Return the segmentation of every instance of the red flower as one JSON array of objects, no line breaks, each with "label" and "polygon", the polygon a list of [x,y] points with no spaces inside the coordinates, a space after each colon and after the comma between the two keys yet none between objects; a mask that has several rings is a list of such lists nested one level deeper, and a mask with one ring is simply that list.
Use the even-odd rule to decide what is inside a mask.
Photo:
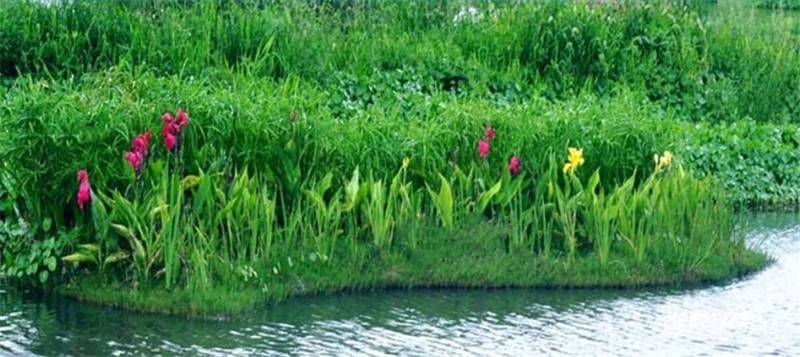
[{"label": "red flower", "polygon": [[478,147],[479,157],[483,159],[484,159],[488,156],[490,147],[489,145],[489,141],[486,139],[482,139],[479,143]]},{"label": "red flower", "polygon": [[174,124],[173,126],[172,122],[164,122],[163,127],[162,125],[161,131],[162,137],[166,137],[168,135],[173,134],[174,130]]},{"label": "red flower", "polygon": [[520,171],[520,161],[519,157],[515,156],[512,156],[509,161],[508,168],[509,172],[514,176],[518,175]]},{"label": "red flower", "polygon": [[146,133],[139,135],[135,137],[132,143],[132,151],[140,153],[143,157],[148,154],[149,141],[152,135],[152,133],[149,129]]},{"label": "red flower", "polygon": [[181,108],[178,109],[174,118],[170,113],[166,113],[161,116],[161,119],[164,123],[161,130],[162,135],[164,139],[164,145],[168,150],[173,151],[178,146],[179,136],[182,130],[188,123],[190,119],[187,113]]},{"label": "red flower", "polygon": [[142,165],[144,158],[141,152],[137,151],[130,151],[126,153],[125,158],[129,163],[135,172],[138,174]]},{"label": "red flower", "polygon": [[139,174],[142,166],[148,153],[149,141],[153,133],[149,130],[146,133],[138,135],[133,140],[131,146],[131,151],[125,153],[125,158],[137,175]]},{"label": "red flower", "polygon": [[484,128],[485,136],[488,141],[490,141],[494,139],[496,135],[495,130],[490,126],[488,126]]},{"label": "red flower", "polygon": [[164,137],[164,144],[167,149],[171,151],[175,149],[177,145],[178,140],[176,135],[169,133]]},{"label": "red flower", "polygon": [[188,115],[182,108],[178,108],[174,122],[176,126],[179,133],[188,123],[189,119]]},{"label": "red flower", "polygon": [[77,203],[80,209],[83,210],[86,203],[91,201],[91,188],[88,177],[88,173],[84,170],[79,170],[77,174],[80,183],[77,194]]}]

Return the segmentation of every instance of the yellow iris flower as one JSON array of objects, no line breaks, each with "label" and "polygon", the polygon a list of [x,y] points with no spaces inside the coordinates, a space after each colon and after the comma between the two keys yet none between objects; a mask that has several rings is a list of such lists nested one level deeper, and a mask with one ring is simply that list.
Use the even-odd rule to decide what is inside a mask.
[{"label": "yellow iris flower", "polygon": [[669,151],[664,151],[664,153],[660,156],[657,154],[654,155],[654,159],[656,166],[656,170],[657,172],[662,170],[671,165],[673,160],[673,154]]},{"label": "yellow iris flower", "polygon": [[586,161],[583,157],[583,150],[574,148],[569,146],[568,151],[568,159],[563,168],[563,173],[574,173],[576,169],[582,165]]}]

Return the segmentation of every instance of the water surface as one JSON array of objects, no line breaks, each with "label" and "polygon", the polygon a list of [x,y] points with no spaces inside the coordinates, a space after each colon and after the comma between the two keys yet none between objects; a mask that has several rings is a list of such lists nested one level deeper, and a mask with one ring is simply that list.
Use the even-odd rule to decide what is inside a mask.
[{"label": "water surface", "polygon": [[296,299],[276,306],[266,306],[234,320],[220,321],[199,321],[167,316],[133,313],[60,299],[46,299],[8,290],[0,294],[0,354],[62,355],[191,354],[216,355],[241,354],[278,355],[381,355],[394,354],[427,356],[547,354],[551,355],[600,354],[631,355],[800,355],[800,216],[793,214],[761,214],[752,218],[750,240],[776,258],[776,263],[759,273],[723,284],[687,289],[595,290],[550,291],[536,290],[428,290],[379,292]]}]

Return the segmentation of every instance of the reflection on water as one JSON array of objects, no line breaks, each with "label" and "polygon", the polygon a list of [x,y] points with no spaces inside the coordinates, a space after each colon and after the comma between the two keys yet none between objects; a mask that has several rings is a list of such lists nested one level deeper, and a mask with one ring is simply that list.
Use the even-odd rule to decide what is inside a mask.
[{"label": "reflection on water", "polygon": [[51,355],[55,354],[108,355],[131,354],[295,354],[438,355],[601,354],[638,355],[758,354],[799,355],[800,350],[800,219],[796,214],[761,214],[752,218],[750,239],[776,258],[777,262],[764,271],[741,280],[704,288],[683,289],[542,291],[538,290],[459,291],[428,290],[381,292],[297,299],[249,313],[234,320],[202,321],[155,315],[133,313],[60,299],[48,299],[7,291],[0,293],[0,353]]}]

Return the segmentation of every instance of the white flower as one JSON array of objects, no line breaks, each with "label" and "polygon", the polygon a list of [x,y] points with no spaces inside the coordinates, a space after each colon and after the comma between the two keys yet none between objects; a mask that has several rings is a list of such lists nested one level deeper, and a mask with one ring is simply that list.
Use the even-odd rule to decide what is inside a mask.
[{"label": "white flower", "polygon": [[461,23],[465,21],[469,21],[475,23],[481,20],[483,16],[477,8],[471,6],[467,8],[462,6],[461,11],[453,17],[453,22],[457,24]]}]

